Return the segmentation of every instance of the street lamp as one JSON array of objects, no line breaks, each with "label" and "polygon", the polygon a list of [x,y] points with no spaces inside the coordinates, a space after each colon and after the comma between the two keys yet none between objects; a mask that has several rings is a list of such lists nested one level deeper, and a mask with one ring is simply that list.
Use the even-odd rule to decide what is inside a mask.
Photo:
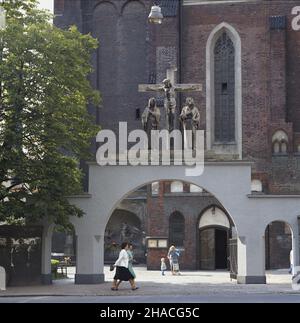
[{"label": "street lamp", "polygon": [[6,25],[6,12],[0,5],[0,30],[5,29]]},{"label": "street lamp", "polygon": [[151,11],[148,18],[149,22],[155,24],[162,24],[163,18],[164,18],[160,7],[157,5],[155,5],[151,7]]}]

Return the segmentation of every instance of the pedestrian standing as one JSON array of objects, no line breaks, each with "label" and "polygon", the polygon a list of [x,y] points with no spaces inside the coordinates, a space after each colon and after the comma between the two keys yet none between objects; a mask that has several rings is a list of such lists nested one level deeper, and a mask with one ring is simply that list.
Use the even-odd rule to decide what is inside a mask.
[{"label": "pedestrian standing", "polygon": [[169,250],[168,255],[168,257],[170,264],[172,275],[180,275],[179,268],[179,257],[180,253],[179,252],[174,245],[172,245]]}]

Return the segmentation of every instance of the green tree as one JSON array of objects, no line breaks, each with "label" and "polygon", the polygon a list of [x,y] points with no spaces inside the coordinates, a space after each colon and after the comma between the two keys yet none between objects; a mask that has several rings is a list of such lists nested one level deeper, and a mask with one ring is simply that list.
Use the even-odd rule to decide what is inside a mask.
[{"label": "green tree", "polygon": [[98,46],[97,41],[89,35],[82,35],[75,26],[63,31],[50,23],[50,14],[37,9],[36,0],[6,0],[3,5],[7,12],[7,28],[0,32],[0,221],[24,219],[31,222],[48,216],[56,223],[64,226],[68,225],[70,216],[82,216],[84,212],[68,202],[67,196],[82,192],[82,173],[78,166],[80,159],[90,159],[90,142],[99,129],[95,125],[87,109],[88,104],[98,105],[100,100],[99,92],[93,90],[87,77],[92,71],[90,60],[91,54]]}]

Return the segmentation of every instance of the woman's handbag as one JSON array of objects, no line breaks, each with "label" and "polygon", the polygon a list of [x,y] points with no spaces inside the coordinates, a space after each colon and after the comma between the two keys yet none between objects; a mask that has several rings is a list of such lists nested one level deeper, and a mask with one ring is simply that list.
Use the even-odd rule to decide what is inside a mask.
[{"label": "woman's handbag", "polygon": [[114,265],[110,265],[110,271],[113,271],[115,269]]}]

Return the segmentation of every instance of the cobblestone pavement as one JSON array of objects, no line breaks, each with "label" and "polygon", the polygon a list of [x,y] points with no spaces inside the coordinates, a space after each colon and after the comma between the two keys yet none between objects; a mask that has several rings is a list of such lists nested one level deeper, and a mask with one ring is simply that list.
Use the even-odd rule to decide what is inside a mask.
[{"label": "cobblestone pavement", "polygon": [[227,295],[233,297],[240,295],[251,294],[291,295],[300,293],[293,291],[291,284],[291,276],[285,271],[268,272],[267,277],[268,285],[238,285],[235,280],[231,281],[228,272],[190,271],[182,272],[180,276],[172,276],[168,271],[164,277],[159,271],[148,271],[142,267],[136,268],[138,290],[133,292],[129,287],[129,283],[124,282],[120,287],[119,291],[115,292],[110,289],[114,273],[106,267],[105,270],[106,283],[99,285],[74,285],[74,269],[69,268],[69,279],[54,281],[53,285],[48,286],[14,287],[8,288],[5,292],[0,292],[0,296],[79,296],[150,296],[157,295],[162,296],[166,295],[195,296],[222,296]]}]

